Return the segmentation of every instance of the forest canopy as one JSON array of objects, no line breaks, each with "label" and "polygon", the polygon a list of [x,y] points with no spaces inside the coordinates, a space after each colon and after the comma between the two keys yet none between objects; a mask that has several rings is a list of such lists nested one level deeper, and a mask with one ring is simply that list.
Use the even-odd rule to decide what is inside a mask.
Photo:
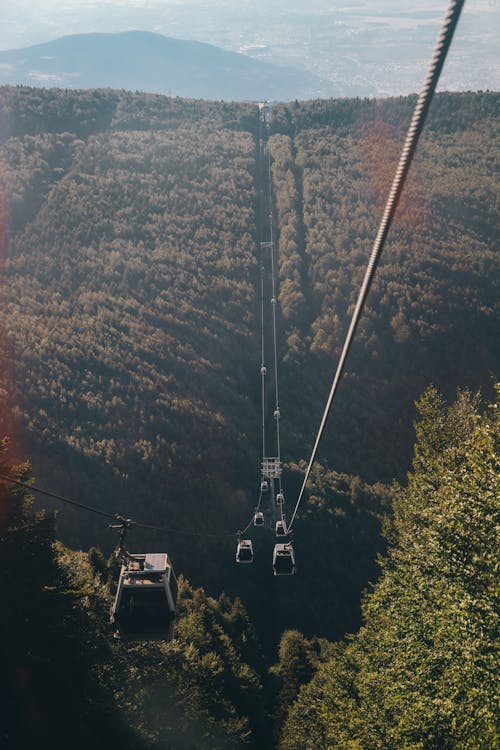
[{"label": "forest canopy", "polygon": [[[0,731],[21,750],[46,741],[56,750],[72,735],[75,748],[121,746],[136,750],[257,748],[367,750],[482,750],[498,747],[498,706],[494,683],[498,613],[498,408],[481,406],[480,388],[488,401],[499,362],[499,289],[498,218],[495,212],[498,168],[498,93],[438,94],[431,111],[295,529],[298,574],[278,582],[271,573],[272,531],[255,536],[255,565],[235,566],[235,532],[253,512],[260,480],[259,212],[264,191],[258,105],[189,100],[121,91],[64,91],[2,86],[0,90],[1,291],[0,318],[0,433],[13,439],[0,442],[0,469],[112,514],[117,512],[172,531],[132,530],[135,549],[168,549],[181,578],[175,641],[124,649],[112,639],[108,619],[117,573],[113,536],[102,518],[64,506],[58,516],[24,491],[0,483],[0,547],[7,584],[0,642],[8,721]],[[331,100],[273,105],[269,141],[272,211],[279,275],[277,308],[285,497],[296,497],[415,98]]]},{"label": "forest canopy", "polygon": [[[293,587],[273,585],[268,541],[255,542],[260,562],[244,579],[235,571],[233,538],[216,539],[202,534],[234,533],[253,512],[260,478],[259,407],[260,367],[258,289],[260,261],[258,210],[261,185],[258,105],[189,100],[122,91],[65,91],[0,86],[0,176],[5,247],[0,304],[0,434],[12,435],[12,450],[20,462],[30,457],[37,483],[112,513],[120,512],[163,527],[201,532],[187,543],[181,533],[167,537],[169,552],[188,579],[217,598],[222,590],[240,595],[270,654],[284,629],[301,631],[305,637],[339,637],[360,627],[362,591],[378,576],[377,556],[386,547],[380,531],[390,506],[390,481],[404,482],[411,463],[416,398],[432,383],[449,403],[459,387],[491,393],[492,376],[498,372],[498,220],[494,211],[498,168],[498,93],[437,94],[432,105],[408,185],[375,282],[296,529],[299,573]],[[277,104],[271,108],[270,142],[274,226],[279,265],[278,326],[285,497],[293,499],[311,446],[415,98],[332,100]],[[100,544],[108,553],[114,541],[102,520],[65,509],[58,517],[58,536],[78,549]],[[136,546],[165,544],[164,538],[134,531]]]},{"label": "forest canopy", "polygon": [[382,565],[382,576],[364,600],[363,611],[364,625],[354,637],[336,645],[330,658],[320,665],[310,683],[303,687],[285,722],[281,744],[283,750],[369,749],[412,750],[425,747],[431,750],[486,750],[500,747],[498,728],[500,706],[497,686],[498,664],[498,584],[500,439],[498,398],[483,414],[478,411],[478,399],[464,392],[448,410],[436,390],[431,387],[420,400],[413,468],[407,486],[397,488],[391,525],[387,529],[389,548]]}]

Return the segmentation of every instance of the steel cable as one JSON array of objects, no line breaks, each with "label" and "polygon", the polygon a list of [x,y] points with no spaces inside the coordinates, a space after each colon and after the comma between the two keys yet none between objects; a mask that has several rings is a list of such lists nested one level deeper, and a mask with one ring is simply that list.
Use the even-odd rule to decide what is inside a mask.
[{"label": "steel cable", "polygon": [[[121,522],[125,517],[118,513],[112,514],[107,512],[47,490],[45,490],[33,484],[27,483],[9,476],[0,472],[0,479],[28,490],[32,492],[46,496],[82,510],[94,513],[110,520]],[[147,524],[131,519],[126,519],[127,523],[132,527],[174,534],[198,537],[210,537],[214,538],[231,537],[237,536],[236,532],[215,533],[198,530],[184,530]]]},{"label": "steel cable", "polygon": [[447,11],[423,87],[417,102],[379,227],[351,321],[327,402],[301,488],[290,522],[289,529],[292,527],[306,487],[318,448],[345,365],[346,361],[375,273],[411,164],[439,78],[465,0],[452,0]]},{"label": "steel cable", "polygon": [[271,298],[272,310],[273,344],[274,366],[275,404],[275,410],[274,414],[276,425],[276,436],[277,458],[281,461],[280,429],[279,379],[278,372],[277,337],[277,318],[276,313],[277,299],[276,294],[277,290],[276,275],[276,265],[274,243],[272,200],[272,182],[271,159],[269,148],[268,149],[269,216],[271,264],[272,300]]}]

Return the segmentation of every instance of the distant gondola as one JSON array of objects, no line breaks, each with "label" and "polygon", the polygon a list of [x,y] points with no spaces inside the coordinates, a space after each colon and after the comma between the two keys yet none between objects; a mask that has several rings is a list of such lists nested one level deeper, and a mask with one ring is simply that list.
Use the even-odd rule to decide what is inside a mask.
[{"label": "distant gondola", "polygon": [[253,563],[253,548],[252,541],[247,539],[239,541],[237,546],[236,557],[236,563]]},{"label": "distant gondola", "polygon": [[150,554],[127,554],[123,559],[115,601],[111,613],[111,623],[116,625],[115,638],[127,640],[171,640],[173,636],[177,596],[177,587],[171,564],[166,553],[152,553]]},{"label": "distant gondola", "polygon": [[294,551],[291,543],[284,544],[276,544],[274,548],[273,557],[273,567],[274,575],[292,575],[296,572]]},{"label": "distant gondola", "polygon": [[283,537],[287,535],[286,523],[282,520],[280,520],[276,522],[275,533],[277,537]]},{"label": "distant gondola", "polygon": [[256,512],[254,516],[253,523],[254,526],[263,526],[264,524],[264,514],[261,512]]}]

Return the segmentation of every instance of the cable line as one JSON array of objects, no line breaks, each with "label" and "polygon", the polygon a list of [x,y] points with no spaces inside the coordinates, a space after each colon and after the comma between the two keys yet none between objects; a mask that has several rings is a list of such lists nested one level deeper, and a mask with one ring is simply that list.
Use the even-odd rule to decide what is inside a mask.
[{"label": "cable line", "polygon": [[[274,364],[275,404],[274,416],[276,427],[276,437],[277,457],[279,462],[281,462],[280,427],[279,381],[278,373],[277,334],[276,309],[277,303],[276,293],[277,289],[276,278],[276,268],[273,225],[272,196],[272,184],[271,155],[268,147],[268,172],[269,194],[269,219],[271,259],[272,311],[273,344]],[[279,486],[281,490],[281,477],[279,477]]]},{"label": "cable line", "polygon": [[[265,382],[267,370],[265,364],[265,340],[264,317],[264,277],[265,269],[263,264],[261,268],[260,293],[261,323],[261,412],[262,434],[262,461],[266,455],[266,423],[265,416],[266,408],[265,399]],[[260,261],[263,263],[263,257]]]},{"label": "cable line", "polygon": [[[243,530],[237,532],[236,536],[239,538],[241,535],[245,534],[248,530],[253,524],[254,515],[252,515],[251,519]],[[231,536],[235,536],[234,534]]]},{"label": "cable line", "polygon": [[[261,408],[262,448],[262,462],[266,455],[266,378],[267,370],[265,362],[265,304],[264,300],[265,292],[265,261],[263,244],[261,241],[260,246],[260,259],[261,263],[260,274],[260,314],[261,336]],[[259,118],[259,142],[260,146],[259,159],[262,160],[262,156],[264,143],[262,114]],[[261,215],[264,208],[262,198],[260,204],[260,209]]]},{"label": "cable line", "polygon": [[260,509],[261,504],[262,500],[263,493],[262,482],[258,501],[255,511],[256,512],[258,512]]},{"label": "cable line", "polygon": [[38,493],[67,504],[96,514],[112,520],[117,520],[119,514],[111,514],[79,502],[73,500],[55,493],[39,488],[34,485],[29,484],[20,480],[15,479],[0,472],[0,478],[10,483],[31,491]]},{"label": "cable line", "polygon": [[28,490],[51,498],[72,506],[101,516],[114,521],[125,522],[128,526],[167,533],[198,537],[209,537],[214,538],[233,537],[238,536],[236,532],[213,533],[196,530],[184,530],[148,524],[126,518],[122,515],[118,513],[112,514],[52,492],[14,478],[0,472],[0,479]]},{"label": "cable line", "polygon": [[465,0],[452,0],[448,8],[424,84],[416,105],[387,201],[362,284],[326,405],[299,495],[288,528],[291,529],[298,511],[317,451],[345,365],[346,361],[376,270],[412,161],[439,78]]}]

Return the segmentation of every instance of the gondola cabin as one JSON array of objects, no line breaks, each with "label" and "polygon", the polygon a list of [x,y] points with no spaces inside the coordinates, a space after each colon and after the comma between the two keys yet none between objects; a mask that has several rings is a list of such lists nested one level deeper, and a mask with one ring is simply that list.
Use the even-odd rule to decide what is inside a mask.
[{"label": "gondola cabin", "polygon": [[283,537],[287,535],[287,533],[285,521],[281,520],[280,520],[276,522],[275,532],[277,537]]},{"label": "gondola cabin", "polygon": [[296,572],[294,551],[291,543],[283,544],[276,544],[274,548],[273,557],[273,567],[274,575],[292,575]]},{"label": "gondola cabin", "polygon": [[253,546],[251,540],[245,539],[238,542],[236,554],[236,563],[253,563]]},{"label": "gondola cabin", "polygon": [[264,516],[262,512],[256,512],[254,516],[253,522],[254,526],[263,526],[264,524]]},{"label": "gondola cabin", "polygon": [[279,506],[284,504],[284,496],[282,492],[278,492],[276,496],[276,505]]},{"label": "gondola cabin", "polygon": [[122,564],[115,601],[111,613],[111,623],[116,626],[115,638],[127,640],[171,640],[173,636],[177,596],[177,587],[171,563],[166,553],[153,553],[149,554],[128,554]]}]

